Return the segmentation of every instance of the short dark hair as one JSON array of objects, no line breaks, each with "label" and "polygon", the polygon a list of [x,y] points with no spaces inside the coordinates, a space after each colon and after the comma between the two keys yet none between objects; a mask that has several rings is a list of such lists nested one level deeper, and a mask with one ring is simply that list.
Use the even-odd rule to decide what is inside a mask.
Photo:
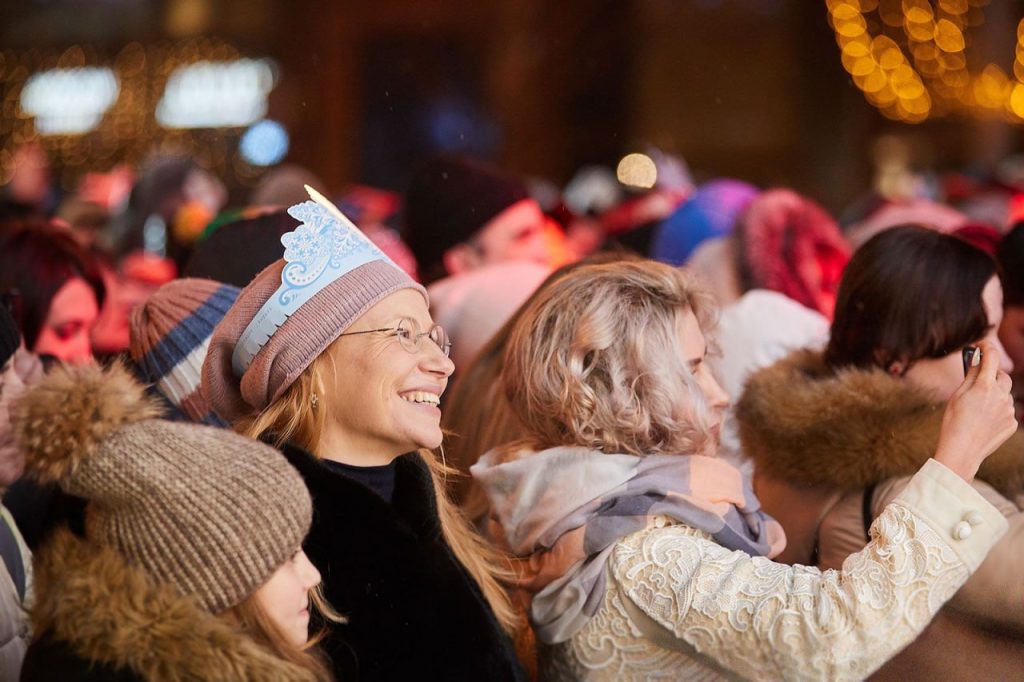
[{"label": "short dark hair", "polygon": [[996,255],[1003,287],[1005,306],[1024,306],[1024,221],[1016,223],[1010,231],[1004,236],[996,250]]},{"label": "short dark hair", "polygon": [[98,307],[103,305],[105,290],[97,258],[78,244],[70,235],[42,220],[26,220],[9,232],[5,231],[0,247],[0,294],[17,294],[16,319],[27,349],[34,348],[46,319],[53,299],[67,281],[76,277],[82,278],[95,293]]},{"label": "short dark hair", "polygon": [[877,234],[855,252],[843,275],[839,289],[830,340],[825,352],[825,363],[834,368],[875,366],[887,369],[895,362],[905,362],[907,368],[919,359],[942,357],[983,337],[989,326],[982,298],[984,287],[996,273],[996,264],[989,255],[961,239],[919,226],[909,225],[890,229]]}]

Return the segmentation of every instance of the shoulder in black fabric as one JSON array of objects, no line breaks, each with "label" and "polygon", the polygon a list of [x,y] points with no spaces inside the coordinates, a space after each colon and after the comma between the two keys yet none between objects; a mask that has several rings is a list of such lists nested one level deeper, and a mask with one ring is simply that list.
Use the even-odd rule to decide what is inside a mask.
[{"label": "shoulder in black fabric", "polygon": [[282,450],[306,481],[314,501],[313,525],[304,548],[323,576],[325,594],[333,607],[348,618],[348,623],[334,626],[326,646],[341,679],[388,680],[429,679],[462,680],[523,680],[510,640],[500,627],[477,586],[452,553],[442,536],[429,471],[416,453],[404,456],[397,466],[393,504],[389,505],[366,487],[324,467],[313,456],[297,447],[287,446]]}]

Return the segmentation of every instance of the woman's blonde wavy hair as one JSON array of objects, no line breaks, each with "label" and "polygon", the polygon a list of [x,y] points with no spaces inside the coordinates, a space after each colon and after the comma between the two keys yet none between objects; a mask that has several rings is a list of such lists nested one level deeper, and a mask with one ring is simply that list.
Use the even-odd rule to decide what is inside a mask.
[{"label": "woman's blonde wavy hair", "polygon": [[685,271],[650,260],[582,266],[543,290],[527,307],[512,331],[505,355],[502,379],[510,405],[529,433],[526,444],[535,449],[563,446],[580,446],[605,452],[638,455],[700,453],[713,443],[705,397],[683,356],[679,334],[681,316],[692,310],[705,334],[714,326],[716,311],[714,300]]},{"label": "woman's blonde wavy hair", "polygon": [[[430,471],[435,492],[440,523],[445,539],[459,561],[476,581],[498,620],[508,633],[517,629],[517,617],[504,586],[511,584],[513,577],[509,562],[503,555],[483,540],[452,501],[447,491],[447,478],[456,474],[429,450],[422,449],[417,452]],[[320,435],[323,431],[325,415],[329,410],[325,404],[314,409],[312,398],[315,393],[321,402],[326,401],[323,377],[333,376],[335,368],[329,351],[324,351],[307,367],[279,399],[257,414],[240,420],[234,425],[235,431],[254,438],[262,438],[270,433],[276,446],[291,442],[320,457]]]}]

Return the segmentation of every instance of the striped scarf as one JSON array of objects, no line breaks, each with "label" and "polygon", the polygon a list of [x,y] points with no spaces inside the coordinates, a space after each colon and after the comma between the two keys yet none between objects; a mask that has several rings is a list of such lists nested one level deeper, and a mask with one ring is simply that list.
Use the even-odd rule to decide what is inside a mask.
[{"label": "striped scarf", "polygon": [[516,558],[524,589],[532,593],[531,616],[539,640],[551,644],[568,640],[598,612],[605,593],[607,560],[616,542],[647,527],[660,515],[709,533],[719,545],[756,556],[774,557],[786,546],[781,525],[760,510],[750,484],[735,467],[721,459],[696,455],[653,455],[644,457],[604,453],[576,447],[560,447],[532,453],[491,450],[470,470],[491,500],[491,532]]}]

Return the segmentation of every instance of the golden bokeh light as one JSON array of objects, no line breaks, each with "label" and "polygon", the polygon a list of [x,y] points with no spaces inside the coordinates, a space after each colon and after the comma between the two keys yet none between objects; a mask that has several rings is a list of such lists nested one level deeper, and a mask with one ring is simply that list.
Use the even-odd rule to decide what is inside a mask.
[{"label": "golden bokeh light", "polygon": [[1012,71],[1008,73],[993,63],[968,66],[969,30],[984,23],[984,9],[990,0],[825,0],[844,68],[869,102],[888,118],[908,123],[920,123],[931,117],[951,114],[1002,119],[1024,124],[1024,18],[1016,27],[1016,45]]}]

